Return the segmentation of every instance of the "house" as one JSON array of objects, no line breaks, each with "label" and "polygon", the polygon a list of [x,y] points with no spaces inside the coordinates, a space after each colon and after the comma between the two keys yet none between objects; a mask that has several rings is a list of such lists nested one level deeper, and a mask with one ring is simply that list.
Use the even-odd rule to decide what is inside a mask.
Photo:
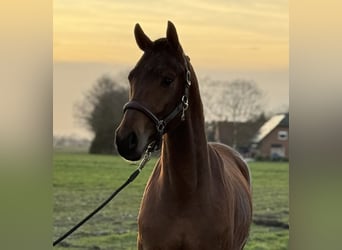
[{"label": "house", "polygon": [[246,157],[249,157],[250,142],[253,137],[261,126],[265,123],[266,119],[263,115],[257,119],[253,121],[245,122],[236,122],[220,121],[215,123],[213,137],[214,141],[220,142],[235,148],[242,154]]},{"label": "house", "polygon": [[257,158],[276,160],[285,159],[289,159],[289,113],[284,114],[279,114],[272,117],[262,125],[252,140],[251,149],[252,155]]}]

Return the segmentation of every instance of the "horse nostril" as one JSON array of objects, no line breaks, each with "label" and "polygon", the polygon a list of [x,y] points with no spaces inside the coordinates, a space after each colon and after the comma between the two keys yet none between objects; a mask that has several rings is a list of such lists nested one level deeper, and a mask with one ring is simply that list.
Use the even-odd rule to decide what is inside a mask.
[{"label": "horse nostril", "polygon": [[131,150],[135,149],[137,147],[138,141],[136,134],[133,132],[129,134],[127,139],[128,141],[128,149]]},{"label": "horse nostril", "polygon": [[116,139],[117,150],[120,155],[126,159],[131,161],[135,161],[140,159],[142,153],[138,150],[139,140],[137,134],[131,131],[128,135],[123,137],[117,134]]}]

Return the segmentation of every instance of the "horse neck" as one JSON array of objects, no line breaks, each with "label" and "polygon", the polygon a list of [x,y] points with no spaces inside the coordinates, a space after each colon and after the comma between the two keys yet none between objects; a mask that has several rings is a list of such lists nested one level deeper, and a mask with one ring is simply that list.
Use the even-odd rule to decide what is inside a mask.
[{"label": "horse neck", "polygon": [[186,112],[186,118],[178,127],[167,133],[164,137],[161,158],[162,171],[161,173],[165,182],[169,184],[168,187],[174,191],[182,195],[190,194],[197,190],[202,183],[208,178],[208,151],[205,133],[205,129],[203,109],[196,77],[192,69],[192,84],[189,90],[189,108]]}]

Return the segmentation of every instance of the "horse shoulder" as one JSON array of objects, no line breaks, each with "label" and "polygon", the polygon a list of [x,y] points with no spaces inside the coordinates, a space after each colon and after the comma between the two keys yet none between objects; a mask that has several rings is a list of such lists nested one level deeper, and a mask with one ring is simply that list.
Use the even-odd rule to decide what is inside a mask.
[{"label": "horse shoulder", "polygon": [[234,168],[238,168],[238,169],[241,173],[250,186],[251,184],[251,179],[250,170],[247,164],[242,157],[237,151],[230,147],[224,144],[218,143],[209,143],[209,148],[210,148],[222,159],[224,167],[230,169]]}]

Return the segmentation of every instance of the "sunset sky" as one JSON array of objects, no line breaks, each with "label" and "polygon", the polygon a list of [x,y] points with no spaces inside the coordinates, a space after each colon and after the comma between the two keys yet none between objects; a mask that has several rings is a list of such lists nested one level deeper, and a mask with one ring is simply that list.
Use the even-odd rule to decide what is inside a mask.
[{"label": "sunset sky", "polygon": [[236,77],[254,80],[267,94],[270,105],[281,107],[288,104],[288,1],[280,0],[232,0],[192,1],[164,0],[140,1],[136,0],[124,1],[102,0],[55,0],[54,5],[54,133],[72,133],[81,128],[75,122],[72,109],[75,102],[82,99],[83,93],[104,73],[115,75],[121,70],[132,67],[137,61],[141,55],[141,51],[136,46],[133,34],[134,23],[139,23],[152,40],[165,36],[167,20],[171,20],[176,26],[180,41],[185,51],[190,57],[198,76],[208,76],[213,79],[221,79],[232,80]]}]

